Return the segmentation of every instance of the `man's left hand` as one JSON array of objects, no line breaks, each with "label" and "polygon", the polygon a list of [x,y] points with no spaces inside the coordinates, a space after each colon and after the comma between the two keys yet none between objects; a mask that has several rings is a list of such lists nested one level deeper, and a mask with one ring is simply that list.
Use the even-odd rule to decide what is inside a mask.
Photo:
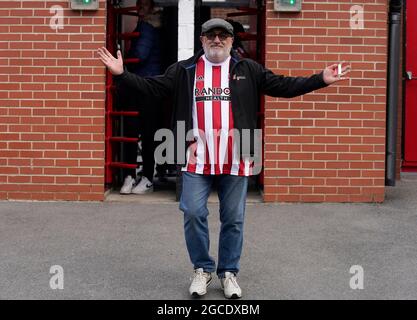
[{"label": "man's left hand", "polygon": [[338,70],[338,64],[334,64],[324,69],[323,74],[323,79],[325,83],[329,85],[342,80],[347,80],[346,74],[347,74],[351,71],[351,67],[347,64],[345,65],[342,63],[341,73],[339,75]]}]

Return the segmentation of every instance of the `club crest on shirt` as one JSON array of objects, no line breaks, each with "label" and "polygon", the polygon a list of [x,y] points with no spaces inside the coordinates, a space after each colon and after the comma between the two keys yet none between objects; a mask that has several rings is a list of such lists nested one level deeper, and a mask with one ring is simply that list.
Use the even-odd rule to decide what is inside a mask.
[{"label": "club crest on shirt", "polygon": [[196,80],[197,82],[204,81],[204,76],[200,75],[198,76],[197,76]]}]

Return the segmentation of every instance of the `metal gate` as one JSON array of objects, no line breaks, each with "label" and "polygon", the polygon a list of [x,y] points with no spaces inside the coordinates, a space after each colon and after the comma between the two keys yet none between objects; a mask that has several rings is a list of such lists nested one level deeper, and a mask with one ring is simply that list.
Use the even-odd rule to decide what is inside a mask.
[{"label": "metal gate", "polygon": [[[115,89],[113,82],[111,73],[107,69],[106,89],[106,112],[105,116],[106,122],[106,132],[105,181],[107,188],[113,184],[115,170],[126,169],[133,169],[137,168],[138,164],[125,163],[122,156],[123,152],[115,152],[123,149],[123,143],[138,143],[139,138],[129,138],[123,136],[123,117],[137,117],[140,112],[132,111],[124,111],[122,106],[116,105],[114,97]],[[115,56],[118,44],[122,41],[131,39],[140,36],[139,32],[121,33],[121,15],[130,15],[137,16],[138,7],[130,7],[122,8],[117,6],[120,1],[108,0],[107,5],[107,34],[106,45],[108,50]],[[124,64],[138,63],[140,59],[124,59]]]}]

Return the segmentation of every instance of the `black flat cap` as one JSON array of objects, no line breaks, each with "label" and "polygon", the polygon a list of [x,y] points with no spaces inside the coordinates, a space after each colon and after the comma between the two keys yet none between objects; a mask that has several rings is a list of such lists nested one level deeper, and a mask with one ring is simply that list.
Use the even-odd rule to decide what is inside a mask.
[{"label": "black flat cap", "polygon": [[203,34],[213,29],[218,28],[224,29],[226,31],[230,34],[233,35],[233,26],[228,22],[222,19],[218,18],[214,18],[205,22],[202,26],[202,34]]}]

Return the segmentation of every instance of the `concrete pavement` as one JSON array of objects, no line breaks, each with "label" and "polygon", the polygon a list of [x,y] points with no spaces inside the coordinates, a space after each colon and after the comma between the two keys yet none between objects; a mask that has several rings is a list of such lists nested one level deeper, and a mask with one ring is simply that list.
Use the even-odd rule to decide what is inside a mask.
[{"label": "concrete pavement", "polygon": [[[64,202],[0,202],[0,299],[189,299],[188,292],[189,279],[192,270],[186,250],[182,226],[182,216],[175,202],[157,203],[147,202],[141,203],[112,201],[101,203]],[[253,201],[247,204],[244,248],[239,279],[245,299],[417,299],[417,175],[405,175],[395,188],[387,188],[386,201],[382,204],[266,204]],[[219,228],[217,203],[210,202],[211,253],[216,258],[217,240]],[[64,290],[51,290],[49,283],[51,278],[50,269],[53,265],[62,266],[64,271]],[[352,290],[349,284],[352,275],[349,271],[352,265],[360,265],[364,271],[364,289]],[[204,299],[223,299],[219,281],[215,279]]]}]

